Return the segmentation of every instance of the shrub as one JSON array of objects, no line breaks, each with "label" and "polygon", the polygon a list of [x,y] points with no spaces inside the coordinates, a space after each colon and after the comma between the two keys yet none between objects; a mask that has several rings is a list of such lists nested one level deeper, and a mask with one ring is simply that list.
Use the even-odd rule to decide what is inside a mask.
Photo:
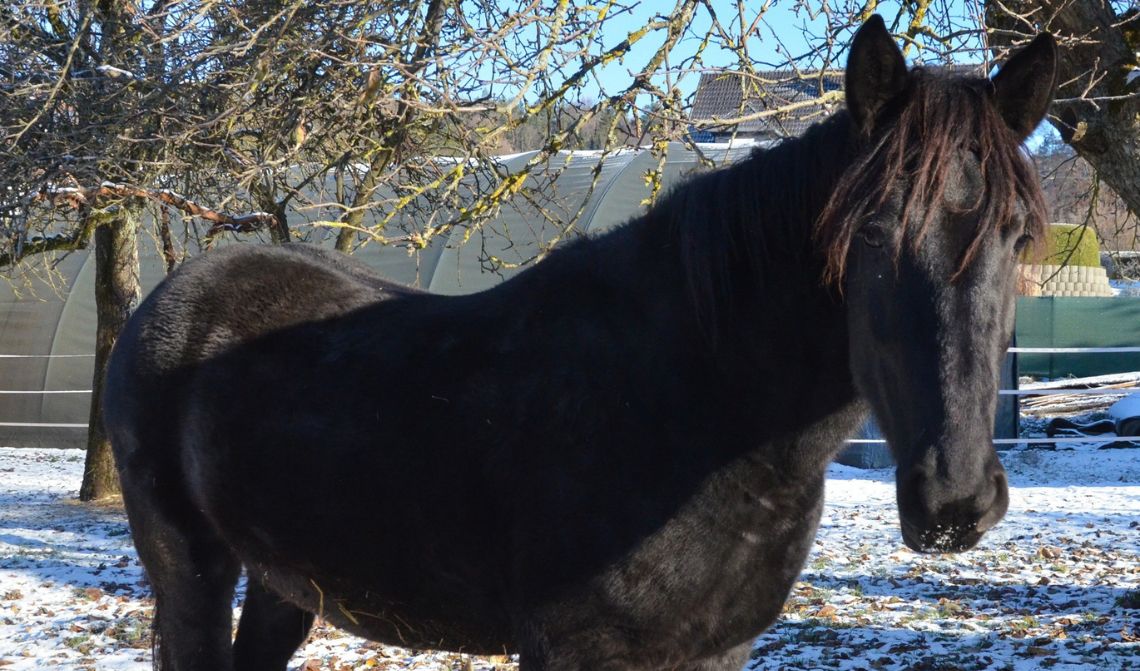
[{"label": "shrub", "polygon": [[1037,242],[1028,248],[1021,258],[1024,263],[1036,263],[1043,264],[1100,267],[1099,241],[1094,230],[1090,227],[1068,224],[1050,224],[1046,230],[1046,240]]}]

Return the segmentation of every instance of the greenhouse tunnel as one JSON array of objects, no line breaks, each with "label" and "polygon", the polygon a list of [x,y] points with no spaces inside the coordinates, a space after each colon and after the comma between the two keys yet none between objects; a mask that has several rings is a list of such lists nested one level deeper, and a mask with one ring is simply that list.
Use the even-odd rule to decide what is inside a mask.
[{"label": "greenhouse tunnel", "polygon": [[[90,405],[96,320],[93,253],[89,248],[52,258],[53,274],[17,275],[0,286],[0,446],[33,447],[84,447]],[[482,261],[489,255],[517,264],[533,257],[541,244],[557,239],[561,227],[539,215],[534,204],[514,199],[478,234],[464,244],[465,229],[457,227],[446,237],[435,237],[426,248],[412,253],[403,247],[366,244],[352,256],[392,280],[444,294],[470,293],[493,287],[521,269],[507,267],[491,273]],[[602,156],[600,152],[562,152],[552,157],[529,181],[557,175],[540,206],[557,220],[568,220],[581,208],[574,235],[599,233],[639,215],[651,190],[645,175],[657,165],[658,157],[646,149],[629,149]],[[662,176],[663,189],[673,187],[700,165],[695,151],[677,143],[670,147]],[[166,272],[158,245],[145,234],[140,236],[140,279],[144,294],[158,284]],[[319,214],[293,210],[289,221],[312,244],[333,245],[334,229],[303,225]],[[700,145],[701,152],[719,166],[743,158],[753,150],[747,146]],[[532,152],[502,158],[502,166],[511,172],[521,170],[536,154]],[[603,164],[592,194],[590,188],[599,159]]]}]

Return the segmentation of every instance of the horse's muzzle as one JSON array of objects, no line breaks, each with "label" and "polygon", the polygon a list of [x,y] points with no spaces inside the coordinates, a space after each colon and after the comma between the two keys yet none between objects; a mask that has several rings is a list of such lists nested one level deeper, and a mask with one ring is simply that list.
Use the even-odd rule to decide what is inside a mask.
[{"label": "horse's muzzle", "polygon": [[916,473],[904,478],[900,476],[897,492],[903,540],[910,549],[924,553],[947,553],[964,551],[974,547],[984,534],[1001,520],[1009,506],[1008,484],[1004,470],[999,463],[973,487],[965,488],[960,481],[940,480]]}]

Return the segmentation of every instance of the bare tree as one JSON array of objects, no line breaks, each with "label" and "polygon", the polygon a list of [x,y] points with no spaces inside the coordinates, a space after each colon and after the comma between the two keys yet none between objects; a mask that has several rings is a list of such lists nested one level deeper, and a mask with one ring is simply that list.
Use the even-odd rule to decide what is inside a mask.
[{"label": "bare tree", "polygon": [[[588,134],[604,154],[631,140],[661,148],[686,127],[678,82],[700,69],[703,51],[680,47],[687,40],[747,43],[748,22],[728,23],[701,0],[676,0],[615,40],[611,28],[638,3],[555,0],[437,0],[378,3],[348,0],[314,3],[298,0],[219,0],[127,2],[14,0],[0,8],[0,263],[17,271],[95,243],[99,319],[88,462],[81,498],[100,498],[116,491],[108,446],[102,432],[99,392],[107,357],[124,321],[139,298],[137,249],[141,226],[155,226],[170,268],[181,259],[169,226],[180,218],[208,246],[218,235],[266,233],[275,243],[308,237],[321,226],[338,229],[337,246],[345,251],[369,242],[420,248],[460,227],[469,239],[514,199],[538,199],[536,191],[554,179],[526,179],[546,169],[559,150],[582,145]],[[496,156],[515,131],[536,125],[544,131],[534,156],[518,171],[508,173]],[[625,70],[625,83],[609,91],[598,82],[605,68]],[[714,27],[697,32],[693,18],[702,11]],[[574,223],[550,216],[567,233]],[[633,139],[633,119],[644,122]]]},{"label": "bare tree", "polygon": [[[102,372],[117,333],[139,297],[137,250],[140,228],[154,226],[170,269],[185,255],[170,227],[180,222],[203,247],[223,235],[253,236],[281,243],[335,233],[337,248],[348,252],[364,244],[400,245],[414,251],[458,230],[461,240],[489,234],[486,224],[511,203],[539,203],[558,175],[558,152],[589,145],[602,160],[628,143],[651,148],[659,160],[648,177],[656,193],[670,140],[690,141],[688,112],[696,79],[713,65],[741,73],[755,95],[764,95],[764,70],[781,66],[809,80],[833,69],[855,27],[879,7],[875,0],[832,3],[801,0],[792,8],[802,27],[795,36],[773,14],[772,4],[687,0],[652,6],[627,0],[402,0],[394,2],[280,0],[12,1],[0,10],[0,265],[21,272],[92,243],[96,246],[99,322],[94,390],[102,388]],[[1068,139],[1135,212],[1135,102],[1128,73],[1130,23],[1107,5],[1080,11],[1082,0],[1057,4],[941,3],[919,0],[891,6],[889,21],[911,58],[941,64],[991,58],[991,44],[1010,44],[1041,27],[1062,31],[1071,54],[1058,122]],[[89,460],[82,496],[95,499],[116,491],[96,393],[92,406]],[[563,233],[541,242],[533,256],[509,262],[488,255],[482,260],[489,269],[532,263],[572,230],[583,206],[567,216],[533,208]],[[772,105],[701,123],[739,123],[789,112],[787,105]],[[534,149],[521,167],[508,172],[498,155],[504,150]]]},{"label": "bare tree", "polygon": [[1036,159],[1041,173],[1043,190],[1051,209],[1052,220],[1056,222],[1087,223],[1094,228],[1107,250],[1128,251],[1136,248],[1138,231],[1126,205],[1107,184],[1103,183],[1093,167],[1057,136],[1043,143],[1036,152]]},{"label": "bare tree", "polygon": [[[152,54],[142,38],[144,22],[128,15],[124,5],[100,3],[86,7],[81,15],[50,4],[34,14],[11,4],[0,10],[0,24],[7,34],[1,54],[6,83],[3,125],[7,136],[4,171],[23,170],[4,188],[4,229],[12,247],[6,256],[14,261],[32,252],[85,245],[93,236],[96,241],[99,322],[96,349],[96,378],[100,379],[116,335],[139,296],[137,254],[132,245],[139,216],[139,204],[134,198],[91,198],[79,209],[66,231],[49,235],[49,228],[59,225],[59,220],[32,221],[31,214],[42,211],[28,203],[51,181],[68,174],[76,185],[86,180],[124,178],[143,182],[153,160],[158,118],[136,116],[146,92],[132,85],[136,77],[131,71]],[[88,445],[88,461],[80,498],[98,498],[116,492],[110,453],[99,414],[93,410]],[[28,235],[38,228],[39,237]]]},{"label": "bare tree", "polygon": [[[830,67],[855,28],[873,12],[883,13],[892,32],[903,42],[907,56],[925,65],[956,65],[979,62],[984,72],[1003,60],[1010,49],[1025,44],[1039,32],[1050,31],[1059,39],[1059,90],[1049,120],[1060,136],[1092,170],[1088,188],[1095,191],[1079,221],[1096,227],[1103,238],[1123,241],[1135,240],[1140,209],[1140,12],[1124,0],[972,0],[956,3],[915,0],[881,5],[877,0],[847,0],[836,4],[799,0],[795,11],[804,26],[795,36],[766,27],[763,16],[756,30],[778,44],[775,66],[816,73]],[[1104,217],[1100,205],[1114,203],[1117,196],[1126,207],[1128,216]],[[784,46],[793,38],[808,46],[797,51]],[[1043,166],[1047,176],[1058,166]]]},{"label": "bare tree", "polygon": [[1135,9],[1129,9],[1130,3],[1099,0],[989,0],[985,6],[985,20],[994,46],[1003,47],[1021,43],[1038,31],[1049,30],[1060,39],[1059,92],[1050,120],[1061,136],[1095,171],[1097,180],[1106,184],[1120,197],[1134,216],[1140,212],[1140,88],[1137,50],[1140,46],[1140,22]]}]

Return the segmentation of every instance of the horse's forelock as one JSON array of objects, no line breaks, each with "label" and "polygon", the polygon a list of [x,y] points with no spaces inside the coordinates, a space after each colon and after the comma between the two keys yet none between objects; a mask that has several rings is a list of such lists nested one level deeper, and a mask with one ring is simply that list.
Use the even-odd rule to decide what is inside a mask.
[{"label": "horse's forelock", "polygon": [[[1026,233],[1039,238],[1046,221],[1046,208],[1035,169],[1023,153],[1020,144],[991,101],[989,80],[943,76],[917,68],[912,74],[911,83],[888,130],[878,136],[844,172],[816,224],[815,237],[826,259],[824,282],[837,285],[844,277],[849,246],[868,215],[882,206],[891,195],[891,186],[903,180],[910,184],[903,203],[902,225],[896,255],[902,253],[901,241],[908,238],[917,246],[926,234],[938,209],[946,209],[944,193],[958,163],[947,158],[968,150],[977,154],[983,185],[978,201],[965,209],[975,214],[978,225],[968,246],[959,259],[955,279],[975,259],[983,241],[995,231],[1007,231],[1019,220],[1015,215],[1019,207],[1025,210]],[[917,221],[911,215],[916,212],[924,213]]]}]

